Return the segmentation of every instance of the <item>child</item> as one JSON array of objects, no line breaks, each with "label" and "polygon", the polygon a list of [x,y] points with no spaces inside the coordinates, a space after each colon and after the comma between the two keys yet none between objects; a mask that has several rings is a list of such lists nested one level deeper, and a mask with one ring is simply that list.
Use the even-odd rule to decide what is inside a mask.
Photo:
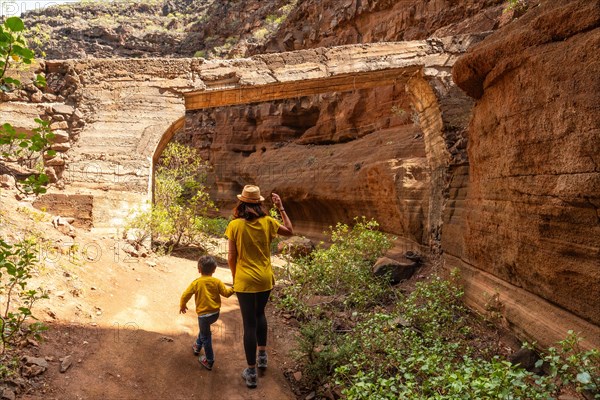
[{"label": "child", "polygon": [[211,330],[211,325],[218,320],[221,304],[220,294],[225,297],[230,297],[234,292],[234,288],[226,288],[222,281],[212,276],[216,269],[217,264],[214,258],[210,256],[202,256],[198,262],[198,271],[202,275],[191,283],[182,295],[180,302],[180,313],[186,313],[187,309],[187,303],[193,294],[194,295],[199,327],[199,335],[192,347],[195,355],[199,355],[203,346],[205,354],[198,358],[201,365],[211,371],[214,361],[214,355],[212,347]]}]

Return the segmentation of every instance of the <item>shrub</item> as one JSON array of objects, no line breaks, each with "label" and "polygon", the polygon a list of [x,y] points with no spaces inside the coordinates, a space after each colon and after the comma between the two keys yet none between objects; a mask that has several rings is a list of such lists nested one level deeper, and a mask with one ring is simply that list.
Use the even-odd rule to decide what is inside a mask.
[{"label": "shrub", "polygon": [[213,218],[208,215],[217,210],[214,204],[210,198],[204,185],[209,167],[207,163],[203,161],[196,150],[180,143],[172,142],[165,149],[157,165],[155,185],[155,203],[147,210],[135,212],[129,219],[126,228],[139,244],[147,240],[151,237],[156,244],[163,247],[169,252],[178,247],[195,244],[207,239],[205,235],[212,235],[221,236],[224,232],[227,222],[221,218]]},{"label": "shrub", "polygon": [[[457,276],[454,272],[448,280],[433,275],[428,281],[419,283],[411,294],[400,300],[393,310],[374,307],[350,313],[357,321],[350,329],[340,331],[335,328],[334,313],[323,312],[321,308],[308,308],[313,318],[301,327],[298,337],[297,354],[302,363],[307,385],[318,389],[327,384],[336,384],[344,397],[351,400],[356,399],[529,399],[536,400],[557,398],[566,384],[579,392],[587,391],[600,400],[600,353],[596,350],[583,351],[579,346],[580,338],[572,332],[555,347],[548,349],[537,364],[547,372],[543,375],[537,375],[507,361],[498,355],[489,354],[472,346],[473,337],[469,322],[474,318],[462,303],[463,292],[458,284]],[[306,283],[308,293],[313,289],[313,280]],[[321,279],[332,279],[329,275],[323,274]],[[327,280],[316,286],[327,286]],[[289,301],[289,296],[282,300]]]},{"label": "shrub", "polygon": [[291,284],[283,289],[282,306],[293,312],[300,318],[310,318],[310,308],[306,306],[310,298],[316,296],[333,296],[329,306],[353,307],[363,309],[380,303],[386,300],[386,294],[389,294],[388,286],[384,279],[374,276],[371,272],[372,263],[391,246],[389,238],[383,233],[377,230],[378,226],[376,221],[357,218],[353,227],[343,224],[337,224],[335,228],[331,229],[330,235],[332,244],[329,248],[321,248],[314,251],[309,257],[298,260],[297,265],[289,267],[289,277]]},{"label": "shrub", "polygon": [[[56,153],[49,149],[49,141],[53,136],[49,128],[49,122],[36,119],[37,126],[31,135],[19,133],[8,123],[0,124],[0,164],[13,163],[30,168],[36,167],[40,170],[43,166],[42,153],[52,156]],[[21,80],[6,75],[7,70],[21,64],[30,65],[34,58],[34,52],[28,48],[23,34],[25,27],[22,20],[17,17],[8,17],[0,27],[0,91],[7,92],[14,90],[22,86]],[[16,188],[25,193],[41,194],[46,192],[45,186],[49,181],[48,176],[40,171],[37,174],[32,174],[23,181],[17,184]],[[37,75],[31,83],[42,88],[47,83],[42,75]]]},{"label": "shrub", "polygon": [[11,245],[0,239],[0,293],[3,301],[0,312],[0,354],[4,353],[7,348],[14,345],[21,336],[34,335],[45,329],[41,323],[34,323],[25,328],[25,322],[30,319],[35,319],[32,314],[32,308],[37,301],[48,296],[41,290],[28,289],[27,286],[34,266],[37,261],[33,251],[34,243],[30,241],[24,241]]}]

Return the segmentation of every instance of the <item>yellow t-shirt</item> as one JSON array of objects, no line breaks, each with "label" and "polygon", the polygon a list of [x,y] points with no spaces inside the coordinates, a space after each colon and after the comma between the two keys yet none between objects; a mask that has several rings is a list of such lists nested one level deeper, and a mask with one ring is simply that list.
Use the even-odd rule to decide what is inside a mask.
[{"label": "yellow t-shirt", "polygon": [[201,276],[193,281],[183,293],[180,302],[180,308],[183,308],[194,294],[195,299],[196,311],[199,316],[215,312],[220,311],[221,303],[220,296],[229,297],[234,293],[233,288],[227,288],[222,281],[217,278],[210,276]]},{"label": "yellow t-shirt", "polygon": [[240,218],[235,219],[229,223],[225,233],[226,237],[235,242],[237,250],[236,275],[234,281],[234,288],[236,292],[256,293],[273,289],[274,279],[271,263],[271,254],[270,252],[272,240],[276,237],[280,225],[278,221],[268,215],[254,220],[250,221]]}]

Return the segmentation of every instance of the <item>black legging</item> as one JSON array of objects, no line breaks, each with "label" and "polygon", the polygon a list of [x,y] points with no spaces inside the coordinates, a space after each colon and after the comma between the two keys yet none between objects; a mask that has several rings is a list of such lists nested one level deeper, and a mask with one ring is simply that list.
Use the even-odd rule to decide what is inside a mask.
[{"label": "black legging", "polygon": [[267,342],[267,320],[265,314],[265,309],[271,291],[253,293],[246,293],[236,292],[242,316],[244,329],[244,347],[248,365],[256,365],[257,346],[266,346]]}]

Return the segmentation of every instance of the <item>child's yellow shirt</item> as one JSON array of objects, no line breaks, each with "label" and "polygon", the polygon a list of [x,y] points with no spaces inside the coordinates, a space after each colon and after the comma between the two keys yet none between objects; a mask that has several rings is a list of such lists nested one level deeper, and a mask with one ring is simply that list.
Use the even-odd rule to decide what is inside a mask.
[{"label": "child's yellow shirt", "polygon": [[220,279],[210,276],[201,276],[193,281],[183,293],[180,302],[180,308],[183,308],[194,294],[197,315],[200,316],[216,312],[220,310],[221,304],[221,300],[220,296],[229,297],[234,293],[234,289],[226,287]]}]

